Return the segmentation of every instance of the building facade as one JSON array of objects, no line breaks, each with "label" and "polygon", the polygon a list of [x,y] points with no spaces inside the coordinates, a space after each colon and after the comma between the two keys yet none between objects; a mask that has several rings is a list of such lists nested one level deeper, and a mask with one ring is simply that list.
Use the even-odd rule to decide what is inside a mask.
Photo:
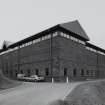
[{"label": "building facade", "polygon": [[37,34],[17,42],[9,45],[5,43],[4,42],[3,47],[0,52],[0,67],[4,74],[8,77],[13,78],[17,78],[17,74],[24,74],[27,76],[35,75],[44,76],[46,81],[51,81],[51,78],[54,78],[54,81],[64,81],[68,78],[69,82],[71,80],[91,79],[100,78],[104,78],[105,76],[105,50],[94,45],[90,43],[89,42],[89,38],[81,26],[78,21],[72,21],[74,22],[65,23],[57,25]]}]

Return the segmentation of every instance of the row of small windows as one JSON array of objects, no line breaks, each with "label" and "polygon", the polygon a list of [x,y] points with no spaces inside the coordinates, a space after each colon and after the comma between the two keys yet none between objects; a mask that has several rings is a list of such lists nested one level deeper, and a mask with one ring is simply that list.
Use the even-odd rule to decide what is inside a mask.
[{"label": "row of small windows", "polygon": [[[27,76],[31,76],[32,75],[30,69],[27,69],[29,70],[25,70],[27,71],[25,72]],[[49,68],[45,68],[45,75],[48,76],[49,74]],[[6,74],[10,74],[12,77],[13,71],[10,71],[6,70],[5,72]],[[39,73],[39,69],[35,69],[35,75],[41,75]],[[20,74],[24,74],[24,71],[22,70],[18,71],[20,72],[15,71],[17,75],[19,72]]]},{"label": "row of small windows", "polygon": [[71,40],[82,44],[85,45],[85,42],[81,40],[79,40],[79,39],[69,35],[65,33],[61,32],[60,34],[63,38],[64,37],[68,39],[72,39]]},{"label": "row of small windows", "polygon": [[[80,74],[82,76],[95,76],[96,75],[95,70],[87,70],[81,69]],[[48,76],[49,76],[50,72],[49,73],[49,68],[45,68],[45,75]],[[66,68],[64,68],[64,76],[68,76],[68,69]],[[77,75],[77,69],[73,69],[73,77],[76,77]],[[28,76],[31,76],[32,75],[30,70],[28,69],[26,72],[27,77]],[[12,77],[13,73],[11,70],[10,73],[7,69],[5,72],[6,74],[10,74]],[[35,75],[41,75],[39,73],[39,69],[35,69]],[[21,69],[19,73],[24,74],[24,71],[22,70]],[[17,74],[18,74],[17,70],[16,73]]]},{"label": "row of small windows", "polygon": [[[82,44],[85,45],[85,42],[76,38],[65,33],[61,32],[61,34],[60,35],[66,38],[70,39],[74,41]],[[86,49],[90,51],[99,53],[100,54],[105,55],[105,53],[100,51],[97,51],[97,50],[90,47],[86,46]]]},{"label": "row of small windows", "polygon": [[[44,40],[50,39],[51,38],[51,34],[47,34],[49,35],[43,36],[40,38],[34,40],[26,43],[14,48],[10,49],[8,49],[8,50],[1,53],[0,54],[1,55],[5,53],[6,53],[19,49],[19,47],[22,48],[36,43],[40,42]],[[54,32],[52,35],[52,37],[54,37],[58,35],[58,32]]]},{"label": "row of small windows", "polygon": [[[40,37],[40,38],[34,40],[21,45],[22,46],[18,46],[14,48],[10,49],[8,49],[8,50],[1,53],[0,54],[1,55],[5,53],[6,53],[19,49],[19,47],[22,48],[36,43],[41,42],[41,41],[46,40],[51,38],[51,34],[48,34],[48,35]],[[52,37],[54,37],[58,35],[59,35],[68,39],[72,39],[70,40],[74,41],[78,43],[82,43],[81,44],[85,45],[85,42],[72,36],[62,32],[54,32],[52,35]],[[88,46],[86,46],[86,49],[90,51],[95,52],[100,54],[105,55],[105,53],[101,52],[102,51],[97,51],[97,50],[92,48]]]},{"label": "row of small windows", "polygon": [[[49,68],[45,68],[45,75],[48,76],[49,74]],[[39,69],[35,69],[35,75],[41,75],[39,73]],[[27,70],[27,75],[30,76],[31,76],[31,71],[29,70]],[[20,73],[23,74],[23,70],[22,69]]]},{"label": "row of small windows", "polygon": [[[32,41],[26,43],[20,46],[20,48],[31,45],[32,44],[34,44],[40,42],[44,40],[50,39],[51,38],[51,34],[47,34],[49,35],[43,36],[41,37]],[[53,37],[57,36],[57,32],[56,32],[52,34],[52,38]]]},{"label": "row of small windows", "polygon": [[[80,74],[82,76],[95,76],[95,71],[91,70],[87,70],[81,69]],[[66,68],[64,68],[64,76],[68,76],[68,69]],[[73,69],[73,76],[76,77],[77,75],[77,70],[75,69]]]},{"label": "row of small windows", "polygon": [[105,53],[97,50],[90,47],[86,46],[86,49],[93,52],[98,53],[104,55],[105,55]]}]

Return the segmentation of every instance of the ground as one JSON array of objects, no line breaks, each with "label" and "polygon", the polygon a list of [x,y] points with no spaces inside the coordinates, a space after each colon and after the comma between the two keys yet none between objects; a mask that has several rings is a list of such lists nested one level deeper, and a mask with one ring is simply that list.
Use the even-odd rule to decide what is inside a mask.
[{"label": "ground", "polygon": [[[73,89],[73,91],[69,93],[69,95],[65,97],[64,102],[62,100],[62,103],[66,102],[65,103],[67,104],[66,105],[105,105],[105,79],[101,79],[101,80],[92,81],[88,82],[86,82],[75,87],[77,88]],[[53,104],[53,105],[57,105],[56,104]],[[61,105],[65,105],[65,104],[63,104]],[[57,104],[58,105],[59,105],[61,104]]]},{"label": "ground", "polygon": [[53,101],[56,100],[60,99],[64,99],[72,90],[73,88],[74,90],[74,86],[75,87],[80,83],[23,83],[23,84],[17,87],[1,91],[0,94],[0,105],[47,105]]},{"label": "ground", "polygon": [[0,92],[2,90],[11,88],[21,85],[21,82],[19,81],[12,80],[8,78],[3,75],[2,70],[0,70]]}]

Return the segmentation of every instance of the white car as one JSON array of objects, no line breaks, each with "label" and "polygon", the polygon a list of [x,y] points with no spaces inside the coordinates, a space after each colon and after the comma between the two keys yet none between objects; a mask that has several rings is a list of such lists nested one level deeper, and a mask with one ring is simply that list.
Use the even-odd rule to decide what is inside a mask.
[{"label": "white car", "polygon": [[37,81],[44,81],[44,77],[41,77],[37,75],[34,75],[30,76],[30,79]]},{"label": "white car", "polygon": [[24,78],[25,74],[17,74],[17,78],[20,79]]}]

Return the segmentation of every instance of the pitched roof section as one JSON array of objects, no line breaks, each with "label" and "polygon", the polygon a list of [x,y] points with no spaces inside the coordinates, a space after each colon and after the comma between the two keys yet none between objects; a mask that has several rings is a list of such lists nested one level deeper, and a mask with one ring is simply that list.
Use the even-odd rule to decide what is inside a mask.
[{"label": "pitched roof section", "polygon": [[80,35],[78,36],[85,38],[88,42],[90,40],[86,33],[80,24],[80,23],[76,20],[71,22],[60,24],[61,27],[66,29],[67,30],[72,32],[78,35]]},{"label": "pitched roof section", "polygon": [[62,28],[64,30],[65,28],[66,31],[74,33],[76,36],[74,37],[78,36],[76,37],[81,37],[81,38],[86,40],[84,41],[89,41],[89,37],[88,37],[83,29],[77,20],[75,21],[69,22],[67,23],[59,24],[50,28],[36,34],[26,38],[17,42],[10,45],[9,44],[9,48],[12,48],[18,46],[22,44],[30,41],[34,39],[36,39],[40,37],[44,36],[55,31],[60,31],[58,30]]}]

